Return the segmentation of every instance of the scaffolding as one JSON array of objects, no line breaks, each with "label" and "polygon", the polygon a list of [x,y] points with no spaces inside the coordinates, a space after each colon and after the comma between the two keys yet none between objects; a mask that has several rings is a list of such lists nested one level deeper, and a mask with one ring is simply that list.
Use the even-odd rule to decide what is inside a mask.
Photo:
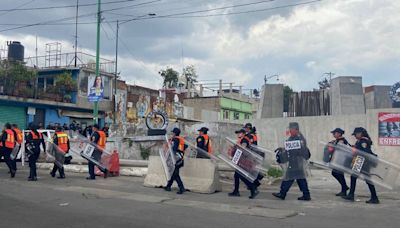
[{"label": "scaffolding", "polygon": [[45,67],[60,67],[61,65],[61,51],[62,47],[61,43],[57,42],[53,42],[55,43],[46,43],[46,48],[45,63]]}]

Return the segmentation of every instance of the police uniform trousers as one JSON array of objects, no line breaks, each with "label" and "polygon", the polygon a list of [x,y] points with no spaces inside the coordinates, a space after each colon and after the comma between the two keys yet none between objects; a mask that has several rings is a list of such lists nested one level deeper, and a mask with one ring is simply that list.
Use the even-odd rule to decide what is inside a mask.
[{"label": "police uniform trousers", "polygon": [[39,157],[40,153],[40,149],[33,149],[33,154],[30,155],[28,159],[28,161],[30,169],[30,173],[29,177],[32,178],[37,177],[37,170],[36,163]]},{"label": "police uniform trousers", "polygon": [[[354,196],[355,191],[356,187],[357,177],[355,176],[351,176],[351,181],[350,190],[348,195],[353,196]],[[371,194],[371,199],[378,199],[376,191],[375,186],[367,181],[366,182],[367,184]]]},{"label": "police uniform trousers", "polygon": [[183,167],[183,160],[182,163],[179,165],[175,165],[175,168],[170,180],[167,182],[167,186],[165,187],[169,188],[171,187],[174,181],[176,181],[178,186],[181,191],[184,191],[185,189],[179,173],[180,168]]},{"label": "police uniform trousers", "polygon": [[[91,179],[95,179],[95,163],[94,163],[89,160],[88,163],[88,167],[89,175]],[[96,161],[100,162],[101,160],[101,158],[102,152],[98,150],[95,150],[92,155],[92,158]],[[97,167],[106,175],[107,170],[100,167]]]},{"label": "police uniform trousers", "polygon": [[240,180],[244,182],[248,189],[252,192],[256,191],[255,190],[255,186],[254,183],[253,183],[248,180],[241,174],[237,171],[235,171],[234,178],[234,188],[233,192],[238,193],[239,191],[239,182]]},{"label": "police uniform trousers", "polygon": [[59,172],[60,177],[65,177],[64,168],[65,167],[58,167],[55,162],[52,170],[51,172],[53,176],[54,175],[55,175],[58,170]]},{"label": "police uniform trousers", "polygon": [[11,153],[12,153],[12,149],[4,147],[1,147],[0,150],[0,157],[3,156],[4,158],[4,160],[9,169],[10,172],[12,172],[12,170],[16,170],[14,168],[13,162],[10,157]]},{"label": "police uniform trousers", "polygon": [[345,176],[344,177],[344,172],[339,171],[334,169],[333,171],[332,169],[332,173],[331,173],[334,178],[340,183],[341,187],[341,192],[345,193],[347,191],[348,187],[346,183]]},{"label": "police uniform trousers", "polygon": [[[306,179],[296,179],[297,184],[298,184],[300,191],[303,192],[303,196],[306,197],[310,197],[310,194],[307,181]],[[280,193],[284,196],[286,196],[287,193],[294,182],[295,180],[285,180],[287,181],[283,181],[282,180]]]}]

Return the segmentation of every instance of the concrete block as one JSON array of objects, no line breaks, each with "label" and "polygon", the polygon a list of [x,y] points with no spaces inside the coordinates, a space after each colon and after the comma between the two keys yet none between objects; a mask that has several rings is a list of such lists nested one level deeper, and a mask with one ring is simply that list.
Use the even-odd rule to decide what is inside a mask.
[{"label": "concrete block", "polygon": [[281,84],[265,84],[262,88],[262,92],[259,106],[257,114],[257,119],[268,118],[282,117],[283,115],[283,97],[284,99],[283,90],[283,85]]},{"label": "concrete block", "polygon": [[[217,165],[208,159],[186,159],[184,167],[180,169],[180,174],[185,187],[187,189],[193,192],[202,193],[213,193],[221,190],[221,185],[219,179],[219,174]],[[162,164],[160,157],[156,156],[150,156],[149,161],[148,171],[144,181],[144,186],[149,187],[160,187],[166,185],[167,181]],[[176,183],[173,184],[176,186]]]}]

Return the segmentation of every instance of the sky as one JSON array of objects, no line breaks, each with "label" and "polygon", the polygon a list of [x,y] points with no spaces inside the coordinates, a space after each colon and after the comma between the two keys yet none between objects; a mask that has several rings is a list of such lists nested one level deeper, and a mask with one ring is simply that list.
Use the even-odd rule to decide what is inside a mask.
[{"label": "sky", "polygon": [[[332,72],[337,76],[362,76],[364,86],[373,85],[392,85],[400,80],[400,0],[268,0],[132,0],[128,1],[114,0],[102,0],[101,57],[115,60],[115,40],[116,20],[124,22],[120,25],[118,67],[121,77],[129,83],[155,88],[162,87],[162,80],[158,73],[162,68],[171,67],[179,71],[185,66],[193,64],[199,74],[199,81],[220,80],[249,89],[260,88],[264,81],[264,76],[279,75],[279,81],[272,77],[267,83],[283,83],[298,91],[303,90],[311,90],[318,87],[318,82],[328,75],[323,73]],[[25,47],[25,57],[34,56],[37,36],[39,55],[45,55],[45,43],[62,42],[62,52],[72,52],[74,47],[75,24],[75,7],[58,7],[76,5],[76,0],[3,0],[0,9],[0,47],[4,47],[7,40],[19,40]],[[96,46],[96,0],[79,0],[79,5],[78,50],[94,54]],[[51,9],[31,9],[55,6]]]}]

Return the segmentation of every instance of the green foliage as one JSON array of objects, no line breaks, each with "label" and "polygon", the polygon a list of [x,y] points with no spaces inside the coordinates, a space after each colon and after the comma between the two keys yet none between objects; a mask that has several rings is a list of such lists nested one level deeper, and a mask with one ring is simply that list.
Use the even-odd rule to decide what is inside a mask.
[{"label": "green foliage", "polygon": [[176,88],[178,84],[178,80],[179,74],[178,72],[171,68],[167,68],[167,69],[159,71],[160,76],[163,77],[163,86],[167,87],[168,88]]},{"label": "green foliage", "polygon": [[278,178],[283,176],[283,171],[281,169],[273,167],[269,168],[271,169],[268,169],[267,175],[271,177]]},{"label": "green foliage", "polygon": [[141,156],[144,160],[148,160],[149,156],[150,156],[151,152],[150,148],[146,148],[139,144],[139,147]]},{"label": "green foliage", "polygon": [[72,92],[76,92],[77,90],[77,83],[72,77],[71,73],[69,72],[64,72],[56,77],[55,84],[55,89],[59,92],[63,94],[68,94]]},{"label": "green foliage", "polygon": [[291,96],[293,92],[293,91],[289,86],[285,85],[283,89],[284,99],[284,112],[288,112],[289,110],[289,103]]},{"label": "green foliage", "polygon": [[28,82],[34,80],[37,76],[37,71],[33,69],[26,67],[23,63],[19,62],[11,62],[7,60],[4,60],[0,62],[0,78],[3,80],[9,80],[13,85],[16,81],[23,82]]},{"label": "green foliage", "polygon": [[183,69],[182,76],[186,78],[187,83],[186,88],[188,88],[188,84],[192,84],[196,82],[198,77],[195,67],[192,65],[188,65]]}]

